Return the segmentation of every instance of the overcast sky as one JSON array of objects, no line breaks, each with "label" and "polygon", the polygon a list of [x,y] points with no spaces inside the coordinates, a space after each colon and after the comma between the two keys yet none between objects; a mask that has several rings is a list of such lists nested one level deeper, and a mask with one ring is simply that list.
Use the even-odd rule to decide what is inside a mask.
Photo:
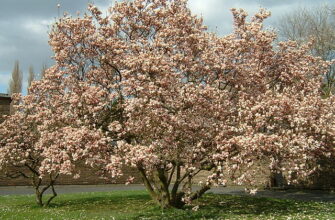
[{"label": "overcast sky", "polygon": [[[0,93],[7,93],[7,87],[14,64],[15,60],[19,60],[24,79],[23,93],[26,93],[26,79],[29,66],[32,65],[38,74],[43,64],[52,65],[51,57],[52,53],[48,44],[48,31],[51,25],[58,16],[57,4],[61,4],[60,15],[65,11],[74,14],[78,11],[84,12],[88,3],[93,2],[98,6],[105,9],[113,2],[109,0],[13,0],[0,0],[1,5],[0,8]],[[267,20],[266,25],[274,27],[280,18],[291,11],[303,7],[314,7],[319,5],[335,3],[335,0],[189,0],[189,5],[193,13],[203,16],[204,20],[210,31],[214,31],[222,35],[230,33],[232,28],[232,18],[229,8],[245,8],[251,16],[261,7],[270,10],[272,14],[271,18]]]}]

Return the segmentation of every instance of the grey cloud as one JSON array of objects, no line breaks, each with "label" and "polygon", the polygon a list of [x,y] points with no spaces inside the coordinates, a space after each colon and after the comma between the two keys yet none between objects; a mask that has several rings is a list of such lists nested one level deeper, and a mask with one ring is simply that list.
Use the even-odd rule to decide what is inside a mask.
[{"label": "grey cloud", "polygon": [[[25,17],[23,18],[29,17],[50,18],[58,16],[58,11],[57,6],[58,2],[61,6],[60,11],[67,11],[72,13],[78,11],[84,11],[89,3],[94,1],[82,0],[1,0],[0,19],[7,18],[14,19],[20,17]],[[106,2],[109,0],[99,0],[94,2]]]},{"label": "grey cloud", "polygon": [[303,7],[312,8],[323,4],[327,4],[332,5],[333,1],[331,0],[254,0],[256,1],[248,0],[189,0],[189,5],[192,10],[196,13],[203,15],[205,24],[209,27],[209,31],[213,31],[218,33],[222,35],[226,34],[231,33],[232,29],[232,16],[230,10],[232,8],[242,8],[246,10],[250,16],[256,13],[261,8],[265,8],[271,12],[271,17],[265,21],[265,25],[269,27],[275,27],[279,19],[287,13],[291,12],[292,10],[296,10]]},{"label": "grey cloud", "polygon": [[[58,17],[58,14],[62,15],[64,11],[74,14],[78,11],[82,12],[86,11],[88,3],[93,3],[104,6],[110,4],[110,0],[97,0],[93,1],[89,0],[1,0],[0,15],[0,92],[2,93],[6,92],[9,79],[15,60],[20,60],[20,66],[24,74],[24,79],[26,79],[29,66],[33,65],[36,73],[38,74],[43,64],[51,65],[52,63],[51,57],[52,53],[48,44],[48,31],[52,22]],[[57,4],[61,4],[61,6],[58,12]]]}]

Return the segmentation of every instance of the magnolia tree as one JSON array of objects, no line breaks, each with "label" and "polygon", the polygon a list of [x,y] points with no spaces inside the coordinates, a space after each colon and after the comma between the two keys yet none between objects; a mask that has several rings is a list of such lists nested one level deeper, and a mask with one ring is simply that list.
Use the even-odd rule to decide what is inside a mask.
[{"label": "magnolia tree", "polygon": [[[9,177],[13,178],[22,177],[30,179],[33,187],[35,188],[37,204],[41,206],[48,206],[53,199],[57,196],[54,186],[61,175],[71,175],[75,178],[79,178],[81,167],[86,166],[101,169],[98,173],[102,176],[106,176],[106,167],[110,167],[113,165],[109,161],[113,158],[110,154],[111,147],[107,147],[110,142],[100,130],[96,129],[92,126],[79,121],[71,114],[71,110],[63,87],[59,86],[62,82],[59,74],[48,74],[40,81],[35,81],[29,89],[29,93],[26,97],[21,97],[17,95],[13,95],[15,113],[7,117],[4,123],[0,124],[0,169]],[[43,194],[50,188],[53,194],[47,201],[43,201]],[[113,171],[112,176],[117,176],[118,167],[108,169]]]},{"label": "magnolia tree", "polygon": [[[44,172],[40,170],[41,162],[46,158],[42,156],[43,149],[37,146],[41,134],[38,131],[38,127],[41,122],[35,114],[36,110],[35,100],[27,99],[25,100],[26,105],[15,106],[15,112],[12,116],[7,116],[6,120],[0,126],[0,170],[4,172],[7,177],[12,178],[16,178],[21,177],[29,179],[35,190],[37,204],[41,206],[47,206],[57,195],[54,186],[55,182],[59,175],[57,171]],[[43,200],[43,195],[50,187],[53,193],[53,194],[45,203]],[[14,101],[15,103],[21,98],[17,95],[13,95]]]},{"label": "magnolia tree", "polygon": [[[121,175],[120,168],[125,165],[137,168],[150,195],[162,207],[180,207],[198,198],[214,185],[225,185],[229,179],[239,184],[257,185],[256,174],[262,171],[285,172],[289,180],[308,175],[317,168],[313,163],[321,156],[333,157],[334,131],[334,98],[320,99],[320,83],[328,63],[309,55],[309,44],[301,47],[293,42],[282,42],[275,46],[276,33],[263,29],[263,21],[270,14],[262,9],[248,21],[246,11],[233,9],[234,30],[232,34],[222,37],[207,32],[202,20],[191,14],[186,1],[174,0],[136,0],[116,3],[105,17],[95,6],[89,5],[89,14],[76,18],[66,16],[55,23],[50,34],[50,44],[54,50],[56,63],[31,95],[47,94],[50,89],[58,92],[46,96],[49,107],[38,113],[45,119],[39,129],[42,134],[39,143],[47,158],[43,164],[43,171],[63,170],[59,166],[65,162],[66,170],[72,173],[73,161],[83,158],[101,166],[115,176]],[[208,175],[198,186],[193,188],[194,178],[205,170]],[[80,142],[87,139],[94,140],[94,145],[89,141]]]}]

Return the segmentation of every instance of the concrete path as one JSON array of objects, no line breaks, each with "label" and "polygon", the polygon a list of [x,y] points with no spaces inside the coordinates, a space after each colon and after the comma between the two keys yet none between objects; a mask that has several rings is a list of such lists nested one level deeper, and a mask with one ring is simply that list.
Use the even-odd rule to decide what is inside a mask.
[{"label": "concrete path", "polygon": [[[291,199],[307,201],[316,201],[331,202],[335,202],[335,193],[328,192],[324,191],[312,190],[307,191],[297,190],[277,190],[273,191],[267,190],[261,190],[254,196],[261,197],[266,197],[286,199]],[[138,184],[132,184],[127,186],[119,184],[110,184],[106,185],[60,185],[54,186],[58,194],[74,193],[91,192],[108,192],[112,191],[133,190],[145,190],[145,186]],[[28,186],[10,186],[8,187],[0,186],[0,196],[9,195],[21,195],[34,194],[33,188]],[[250,195],[245,192],[243,187],[217,187],[210,190],[209,192],[220,194],[241,195]]]},{"label": "concrete path", "polygon": [[[108,192],[112,191],[129,190],[145,190],[145,186],[138,184],[134,184],[126,186],[127,185],[121,184],[107,184],[105,185],[57,185],[56,184],[55,189],[58,194],[74,193],[91,192]],[[34,188],[30,186],[0,186],[0,196],[3,195],[21,195],[34,194]],[[51,193],[50,189],[49,191],[48,189],[47,193]]]}]

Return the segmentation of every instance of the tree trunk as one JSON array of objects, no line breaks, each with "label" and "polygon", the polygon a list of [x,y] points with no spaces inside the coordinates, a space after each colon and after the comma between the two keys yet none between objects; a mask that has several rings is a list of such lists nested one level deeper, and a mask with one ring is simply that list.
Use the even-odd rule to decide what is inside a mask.
[{"label": "tree trunk", "polygon": [[185,203],[182,199],[185,193],[181,192],[179,192],[174,195],[172,195],[171,203],[172,207],[178,208],[179,209],[184,208],[182,207],[186,204]]},{"label": "tree trunk", "polygon": [[45,207],[49,206],[50,202],[57,196],[57,194],[54,188],[54,186],[52,183],[51,187],[53,194],[49,199],[44,205],[44,207]]},{"label": "tree trunk", "polygon": [[[164,169],[159,168],[149,176],[151,177],[150,179],[145,171],[142,167],[138,167],[143,181],[145,186],[151,197],[162,209],[173,208],[181,209],[186,203],[182,200],[186,192],[178,191],[183,178],[177,178],[176,182],[174,183],[172,188],[169,189],[169,185],[170,181],[165,172]],[[206,191],[210,189],[210,186],[204,186],[199,190],[190,195],[190,200],[192,201],[197,199],[203,195]],[[177,170],[177,176],[179,176],[178,173],[179,173]]]},{"label": "tree trunk", "polygon": [[[42,183],[41,179],[38,178],[37,182],[36,179],[33,179],[33,184],[35,187],[36,203],[37,201],[38,206],[42,207],[46,207],[50,205],[51,201],[57,196],[57,194],[54,187],[55,182],[59,175],[58,173],[54,178],[50,173],[50,180],[49,184],[44,187],[40,190],[41,185]],[[51,187],[53,195],[52,195],[45,204],[43,201],[43,197],[44,193]]]},{"label": "tree trunk", "polygon": [[43,206],[42,194],[40,192],[38,188],[36,188],[35,191],[37,205],[41,207]]},{"label": "tree trunk", "polygon": [[270,179],[269,188],[278,187],[283,187],[285,184],[285,179],[282,173],[282,172],[271,171]]}]

